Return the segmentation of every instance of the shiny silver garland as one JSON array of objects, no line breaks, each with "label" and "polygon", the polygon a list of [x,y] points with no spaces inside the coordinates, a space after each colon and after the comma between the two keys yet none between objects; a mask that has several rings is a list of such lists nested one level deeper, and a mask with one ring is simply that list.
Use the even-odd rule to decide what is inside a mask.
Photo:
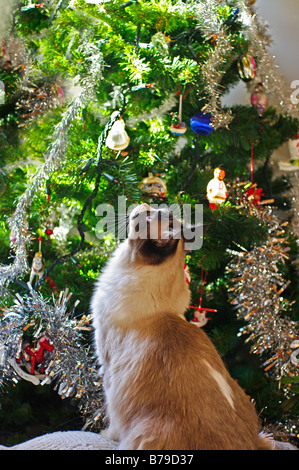
[{"label": "shiny silver garland", "polygon": [[86,59],[90,64],[89,74],[80,78],[80,91],[78,96],[74,97],[63,114],[61,120],[55,127],[53,134],[53,141],[44,156],[45,161],[37,170],[29,182],[26,190],[19,199],[14,213],[9,221],[10,230],[14,235],[14,240],[11,244],[14,255],[14,261],[9,265],[0,266],[0,291],[4,292],[3,287],[7,286],[13,279],[21,277],[28,272],[27,252],[27,248],[31,238],[27,220],[28,211],[37,193],[50,177],[52,173],[60,169],[65,160],[66,150],[68,142],[68,133],[74,120],[80,111],[89,101],[94,93],[94,88],[98,83],[101,78],[103,64],[103,60],[101,52],[99,48],[85,39],[80,51],[84,51]]},{"label": "shiny silver garland", "polygon": [[225,111],[221,109],[220,98],[223,93],[220,82],[228,67],[231,63],[232,57],[231,58],[232,45],[223,20],[219,16],[217,6],[220,2],[216,0],[211,0],[208,2],[195,2],[194,11],[200,30],[207,41],[215,36],[215,46],[211,51],[208,58],[200,68],[201,73],[205,83],[205,90],[207,103],[202,111],[206,113],[211,113],[212,117],[211,121],[214,129],[221,127],[227,127],[232,119],[231,110]]},{"label": "shiny silver garland", "polygon": [[263,360],[263,366],[266,373],[276,379],[287,395],[294,376],[298,375],[299,357],[298,358],[299,337],[298,322],[292,321],[288,318],[287,313],[291,305],[289,301],[283,298],[282,294],[289,284],[283,277],[279,269],[279,265],[285,262],[288,257],[288,249],[286,241],[286,232],[271,208],[267,207],[260,208],[251,206],[250,211],[260,218],[262,223],[268,225],[268,240],[263,244],[254,246],[251,251],[242,250],[233,252],[234,257],[226,269],[230,276],[229,289],[231,303],[236,309],[238,318],[246,322],[245,326],[240,329],[239,335],[248,335],[245,341],[251,343],[251,352],[260,356]]},{"label": "shiny silver garland", "polygon": [[248,90],[251,93],[258,83],[262,83],[268,98],[269,104],[276,109],[279,114],[286,114],[298,119],[299,117],[299,110],[297,105],[292,102],[291,97],[292,93],[290,87],[279,70],[279,66],[275,63],[275,57],[270,54],[267,48],[269,47],[272,41],[268,26],[265,23],[257,14],[253,7],[248,7],[241,1],[239,5],[240,14],[239,15],[244,29],[244,33],[250,42],[248,53],[257,59],[257,74],[255,79],[247,83]]},{"label": "shiny silver garland", "polygon": [[[84,315],[79,319],[75,319],[74,314],[76,303],[68,310],[68,303],[71,297],[67,289],[52,301],[46,300],[28,284],[29,292],[25,297],[17,296],[13,305],[6,308],[0,322],[0,390],[10,383],[16,383],[22,380],[27,380],[36,385],[54,384],[54,388],[61,397],[75,397],[78,401],[78,405],[87,424],[101,426],[104,416],[102,385],[97,373],[96,361],[92,353],[84,345],[83,331],[91,329],[89,317]],[[43,364],[44,372],[40,370],[41,364],[37,363],[32,374],[30,358],[27,353],[26,345],[29,340],[29,346],[33,352],[37,351],[40,338],[46,338],[51,347],[51,352],[44,350]]]}]

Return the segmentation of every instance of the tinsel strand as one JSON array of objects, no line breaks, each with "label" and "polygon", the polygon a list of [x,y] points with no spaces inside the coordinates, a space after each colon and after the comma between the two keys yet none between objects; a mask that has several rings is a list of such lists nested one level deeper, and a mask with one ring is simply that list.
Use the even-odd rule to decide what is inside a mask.
[{"label": "tinsel strand", "polygon": [[206,113],[211,113],[212,117],[212,122],[214,129],[221,127],[227,127],[232,119],[231,112],[222,110],[220,104],[220,97],[223,92],[220,83],[222,78],[226,71],[225,63],[230,64],[231,58],[232,46],[223,20],[219,16],[217,9],[219,2],[212,0],[208,2],[196,2],[194,9],[195,14],[201,32],[205,38],[207,40],[214,36],[217,38],[215,47],[211,51],[208,58],[201,67],[201,73],[205,83],[205,90],[207,103],[203,110]]},{"label": "tinsel strand", "polygon": [[78,96],[74,98],[65,111],[60,122],[56,126],[53,135],[54,142],[52,143],[44,156],[45,161],[37,171],[29,182],[26,190],[19,199],[14,213],[9,222],[10,229],[14,234],[15,240],[12,244],[12,248],[14,252],[14,259],[12,264],[0,267],[0,287],[7,285],[12,279],[20,277],[28,271],[27,254],[27,247],[31,237],[30,233],[28,230],[27,213],[37,192],[53,172],[58,170],[63,165],[66,153],[65,151],[68,143],[68,133],[71,127],[72,122],[94,93],[94,88],[101,77],[101,73],[103,65],[102,55],[100,50],[97,46],[85,40],[81,47],[85,52],[87,59],[91,64],[91,68],[88,76],[81,77],[81,83],[83,86]]},{"label": "tinsel strand", "polygon": [[298,119],[299,115],[298,106],[292,103],[290,86],[286,82],[279,70],[279,66],[275,62],[275,57],[271,55],[267,49],[271,41],[267,26],[262,21],[253,8],[247,6],[241,1],[239,5],[240,13],[240,18],[243,24],[245,36],[249,39],[249,54],[257,59],[257,74],[256,78],[247,84],[250,94],[259,81],[262,83],[269,100],[269,104],[275,108],[281,114],[287,114]]},{"label": "tinsel strand", "polygon": [[[284,263],[288,258],[287,250],[284,246],[285,240],[285,231],[273,213],[270,207],[261,209],[251,208],[263,223],[267,224],[269,236],[265,244],[256,246],[250,251],[234,252],[235,256],[226,268],[231,277],[229,290],[232,304],[237,309],[237,318],[245,320],[246,325],[240,329],[240,335],[247,335],[246,342],[251,342],[251,353],[258,354],[264,361],[263,366],[266,373],[278,380],[280,387],[283,376],[289,378],[291,383],[293,377],[298,373],[298,362],[293,358],[294,346],[294,341],[298,340],[299,336],[297,323],[289,319],[283,312],[287,312],[291,305],[282,295],[288,284],[284,279],[278,268],[279,264]],[[288,386],[284,389],[287,393]]]},{"label": "tinsel strand", "polygon": [[29,292],[24,298],[17,296],[13,305],[5,309],[4,314],[0,322],[0,390],[11,382],[18,383],[25,374],[26,380],[39,377],[41,375],[28,374],[23,364],[17,365],[17,361],[21,356],[24,345],[24,333],[29,327],[33,330],[31,334],[32,342],[37,341],[42,336],[46,337],[54,347],[54,351],[46,353],[44,365],[46,378],[39,384],[53,382],[54,388],[61,397],[75,397],[78,401],[78,405],[85,419],[90,423],[100,426],[104,415],[102,385],[97,373],[96,359],[88,349],[84,347],[84,339],[81,331],[92,329],[89,325],[90,319],[84,315],[78,320],[74,318],[74,310],[76,305],[68,311],[68,303],[71,297],[66,288],[52,304],[46,300],[28,284]]}]

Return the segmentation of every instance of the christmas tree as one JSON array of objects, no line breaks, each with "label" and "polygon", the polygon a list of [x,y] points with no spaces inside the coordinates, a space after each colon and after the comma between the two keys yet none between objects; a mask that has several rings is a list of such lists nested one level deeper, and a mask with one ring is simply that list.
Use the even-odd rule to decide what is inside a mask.
[{"label": "christmas tree", "polygon": [[[186,259],[193,302],[186,314],[187,320],[205,329],[225,361],[230,372],[255,402],[263,425],[284,439],[296,440],[298,406],[298,328],[297,272],[294,266],[297,255],[297,236],[292,230],[291,182],[286,178],[274,179],[269,164],[272,152],[298,133],[298,111],[290,100],[290,94],[267,49],[269,36],[250,1],[174,1],[52,1],[36,4],[25,0],[11,3],[3,29],[0,79],[4,93],[0,108],[1,131],[0,202],[1,213],[0,320],[0,410],[3,444],[16,442],[53,429],[100,429],[105,415],[101,380],[97,375],[92,343],[89,306],[95,280],[116,246],[126,235],[126,213],[130,206],[143,202],[195,208],[201,204],[205,229],[201,248],[188,253]],[[222,107],[220,100],[241,80],[246,83],[253,106]],[[222,201],[207,201],[207,187],[216,170],[225,177],[225,190]],[[103,207],[114,216],[104,217]]]}]

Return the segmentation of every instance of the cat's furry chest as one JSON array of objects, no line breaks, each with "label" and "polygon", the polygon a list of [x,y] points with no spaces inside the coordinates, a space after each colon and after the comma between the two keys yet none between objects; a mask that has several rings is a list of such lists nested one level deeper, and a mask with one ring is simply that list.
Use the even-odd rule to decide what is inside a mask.
[{"label": "cat's furry chest", "polygon": [[113,258],[104,270],[99,279],[92,301],[92,308],[96,316],[102,316],[102,324],[107,318],[116,326],[126,327],[130,324],[141,319],[169,312],[183,317],[184,313],[188,307],[190,300],[190,293],[184,277],[183,264],[181,258],[176,262],[166,262],[162,265],[156,266],[149,266],[130,263],[127,243],[123,243],[118,249]]}]

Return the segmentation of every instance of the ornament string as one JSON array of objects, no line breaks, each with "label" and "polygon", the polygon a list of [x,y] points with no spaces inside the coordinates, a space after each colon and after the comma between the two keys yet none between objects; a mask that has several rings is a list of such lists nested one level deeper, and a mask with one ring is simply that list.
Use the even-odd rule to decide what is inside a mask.
[{"label": "ornament string", "polygon": [[184,95],[181,94],[180,87],[180,83],[178,86],[178,92],[177,90],[176,94],[179,95],[179,111],[178,115],[179,123],[183,122],[182,121],[182,108],[183,102],[186,97],[191,89],[193,85],[190,85],[190,86],[187,90]]},{"label": "ornament string", "polygon": [[[218,311],[214,309],[204,308],[202,307],[202,303],[204,288],[206,282],[207,272],[204,273],[203,268],[201,271],[201,281],[200,290],[199,288],[200,294],[199,305],[197,306],[191,306],[188,308],[194,309],[200,312],[201,311],[212,312],[216,312]],[[206,319],[209,320],[209,319],[210,318]]]},{"label": "ornament string", "polygon": [[205,272],[205,276],[203,270],[201,270],[201,280],[200,297],[199,306],[201,309],[202,303],[203,293],[206,280],[207,272]]}]

